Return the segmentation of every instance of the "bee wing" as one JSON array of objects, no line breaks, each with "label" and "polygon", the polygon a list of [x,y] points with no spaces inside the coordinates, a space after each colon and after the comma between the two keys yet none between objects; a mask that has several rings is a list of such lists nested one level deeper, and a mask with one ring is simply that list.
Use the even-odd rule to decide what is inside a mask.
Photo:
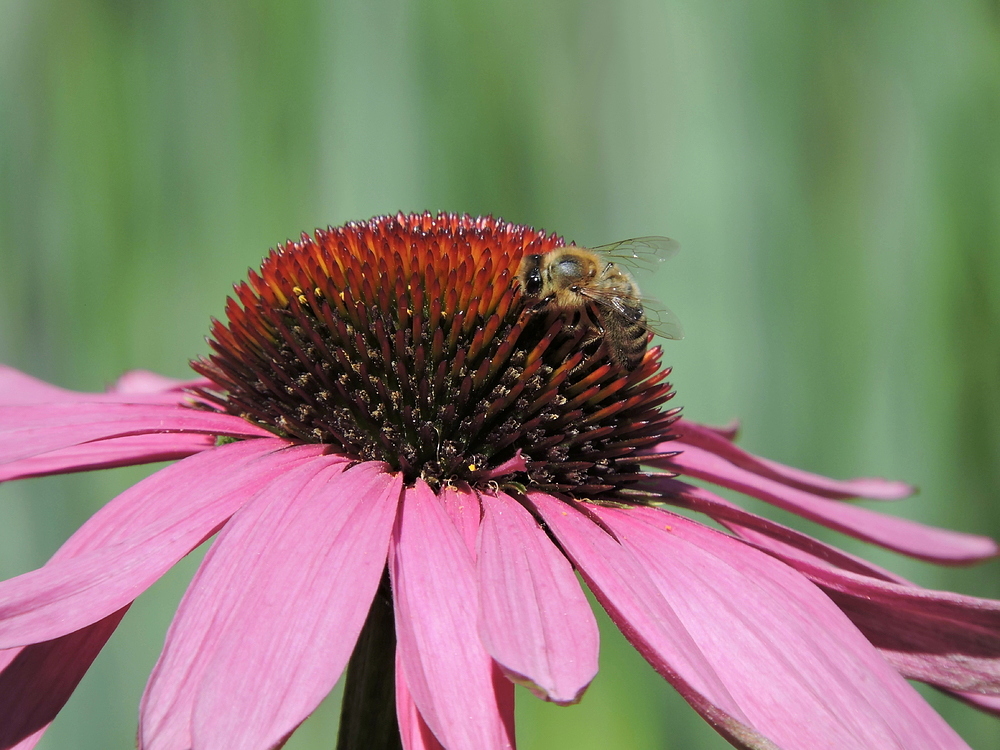
[{"label": "bee wing", "polygon": [[638,266],[648,270],[654,270],[657,266],[673,257],[680,249],[680,245],[677,241],[670,238],[659,236],[649,236],[628,239],[590,249],[596,252],[609,256],[614,259],[623,261],[626,266]]},{"label": "bee wing", "polygon": [[682,325],[675,313],[665,306],[654,301],[646,301],[645,305],[646,317],[646,328],[663,338],[674,340],[680,340],[685,337]]},{"label": "bee wing", "polygon": [[680,340],[684,338],[683,328],[677,316],[669,309],[657,301],[646,297],[625,297],[615,292],[592,287],[579,288],[579,294],[601,306],[609,309],[661,337],[673,340]]}]

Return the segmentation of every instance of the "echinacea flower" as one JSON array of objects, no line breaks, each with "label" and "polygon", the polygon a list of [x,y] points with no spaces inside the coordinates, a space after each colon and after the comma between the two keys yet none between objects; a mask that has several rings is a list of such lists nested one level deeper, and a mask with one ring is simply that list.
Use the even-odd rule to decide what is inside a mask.
[{"label": "echinacea flower", "polygon": [[[0,748],[32,748],[139,594],[200,543],[216,535],[177,612],[141,702],[138,741],[143,750],[278,748],[348,670],[340,746],[420,749],[477,750],[513,747],[513,683],[525,684],[540,698],[566,705],[578,701],[597,671],[598,629],[577,572],[633,645],[724,738],[743,748],[962,748],[966,745],[906,681],[921,680],[991,712],[1000,709],[1000,603],[922,588],[855,557],[749,512],[681,476],[738,490],[860,539],[943,565],[969,563],[998,554],[990,539],[936,529],[845,503],[852,496],[891,500],[910,493],[907,485],[876,479],[834,481],[752,456],[735,446],[732,432],[680,420],[655,347],[630,371],[614,362],[597,332],[579,320],[529,309],[515,276],[523,255],[551,252],[561,239],[490,218],[430,214],[379,218],[306,236],[272,251],[212,326],[211,355],[192,364],[202,378],[183,383],[136,371],[103,395],[67,392],[10,369],[0,369],[0,480],[177,459],[105,505],[44,566],[0,585]],[[722,526],[725,533],[670,510],[697,511]]]}]

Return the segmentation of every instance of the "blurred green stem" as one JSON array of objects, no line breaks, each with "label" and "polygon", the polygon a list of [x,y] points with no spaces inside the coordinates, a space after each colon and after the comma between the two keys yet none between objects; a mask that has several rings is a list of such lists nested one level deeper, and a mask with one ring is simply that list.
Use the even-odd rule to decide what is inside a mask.
[{"label": "blurred green stem", "polygon": [[402,750],[395,704],[395,640],[394,619],[388,570],[386,570],[348,665],[336,750]]}]

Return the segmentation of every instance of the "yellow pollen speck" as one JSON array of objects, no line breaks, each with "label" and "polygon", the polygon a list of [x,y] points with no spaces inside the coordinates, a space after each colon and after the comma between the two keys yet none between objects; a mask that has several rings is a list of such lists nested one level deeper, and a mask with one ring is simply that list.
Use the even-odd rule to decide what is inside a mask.
[{"label": "yellow pollen speck", "polygon": [[468,466],[469,471],[475,472],[477,471],[479,467],[475,464],[471,462]]},{"label": "yellow pollen speck", "polygon": [[668,525],[666,525],[665,524],[664,529],[668,531],[672,531],[672,526]]}]

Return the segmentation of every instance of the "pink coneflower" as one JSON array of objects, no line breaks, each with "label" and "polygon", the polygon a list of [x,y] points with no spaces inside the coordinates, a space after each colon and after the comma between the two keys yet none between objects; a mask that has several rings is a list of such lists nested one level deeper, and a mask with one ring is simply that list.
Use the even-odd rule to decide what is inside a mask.
[{"label": "pink coneflower", "polygon": [[[833,481],[754,457],[733,445],[731,432],[680,420],[655,347],[632,369],[623,369],[584,321],[529,311],[515,276],[523,255],[549,252],[561,239],[490,218],[422,215],[389,217],[319,232],[273,251],[227,304],[227,322],[212,325],[211,356],[192,365],[203,378],[185,383],[132,372],[106,394],[70,393],[7,368],[0,371],[0,480],[179,458],[113,500],[94,516],[41,568],[0,585],[0,748],[33,747],[137,596],[183,556],[217,533],[175,617],[141,703],[138,742],[143,750],[278,748],[348,670],[339,747],[470,750],[513,747],[513,682],[556,704],[577,702],[597,671],[598,629],[576,571],[634,646],[722,736],[739,748],[960,748],[966,745],[905,680],[919,679],[990,711],[1000,706],[1000,603],[925,589],[791,529],[747,512],[680,475],[739,490],[850,535],[919,558],[947,564],[969,563],[998,553],[990,539],[930,528],[842,502],[847,497],[899,498],[909,487],[877,479]],[[669,510],[698,511],[727,529],[724,533]]]}]

